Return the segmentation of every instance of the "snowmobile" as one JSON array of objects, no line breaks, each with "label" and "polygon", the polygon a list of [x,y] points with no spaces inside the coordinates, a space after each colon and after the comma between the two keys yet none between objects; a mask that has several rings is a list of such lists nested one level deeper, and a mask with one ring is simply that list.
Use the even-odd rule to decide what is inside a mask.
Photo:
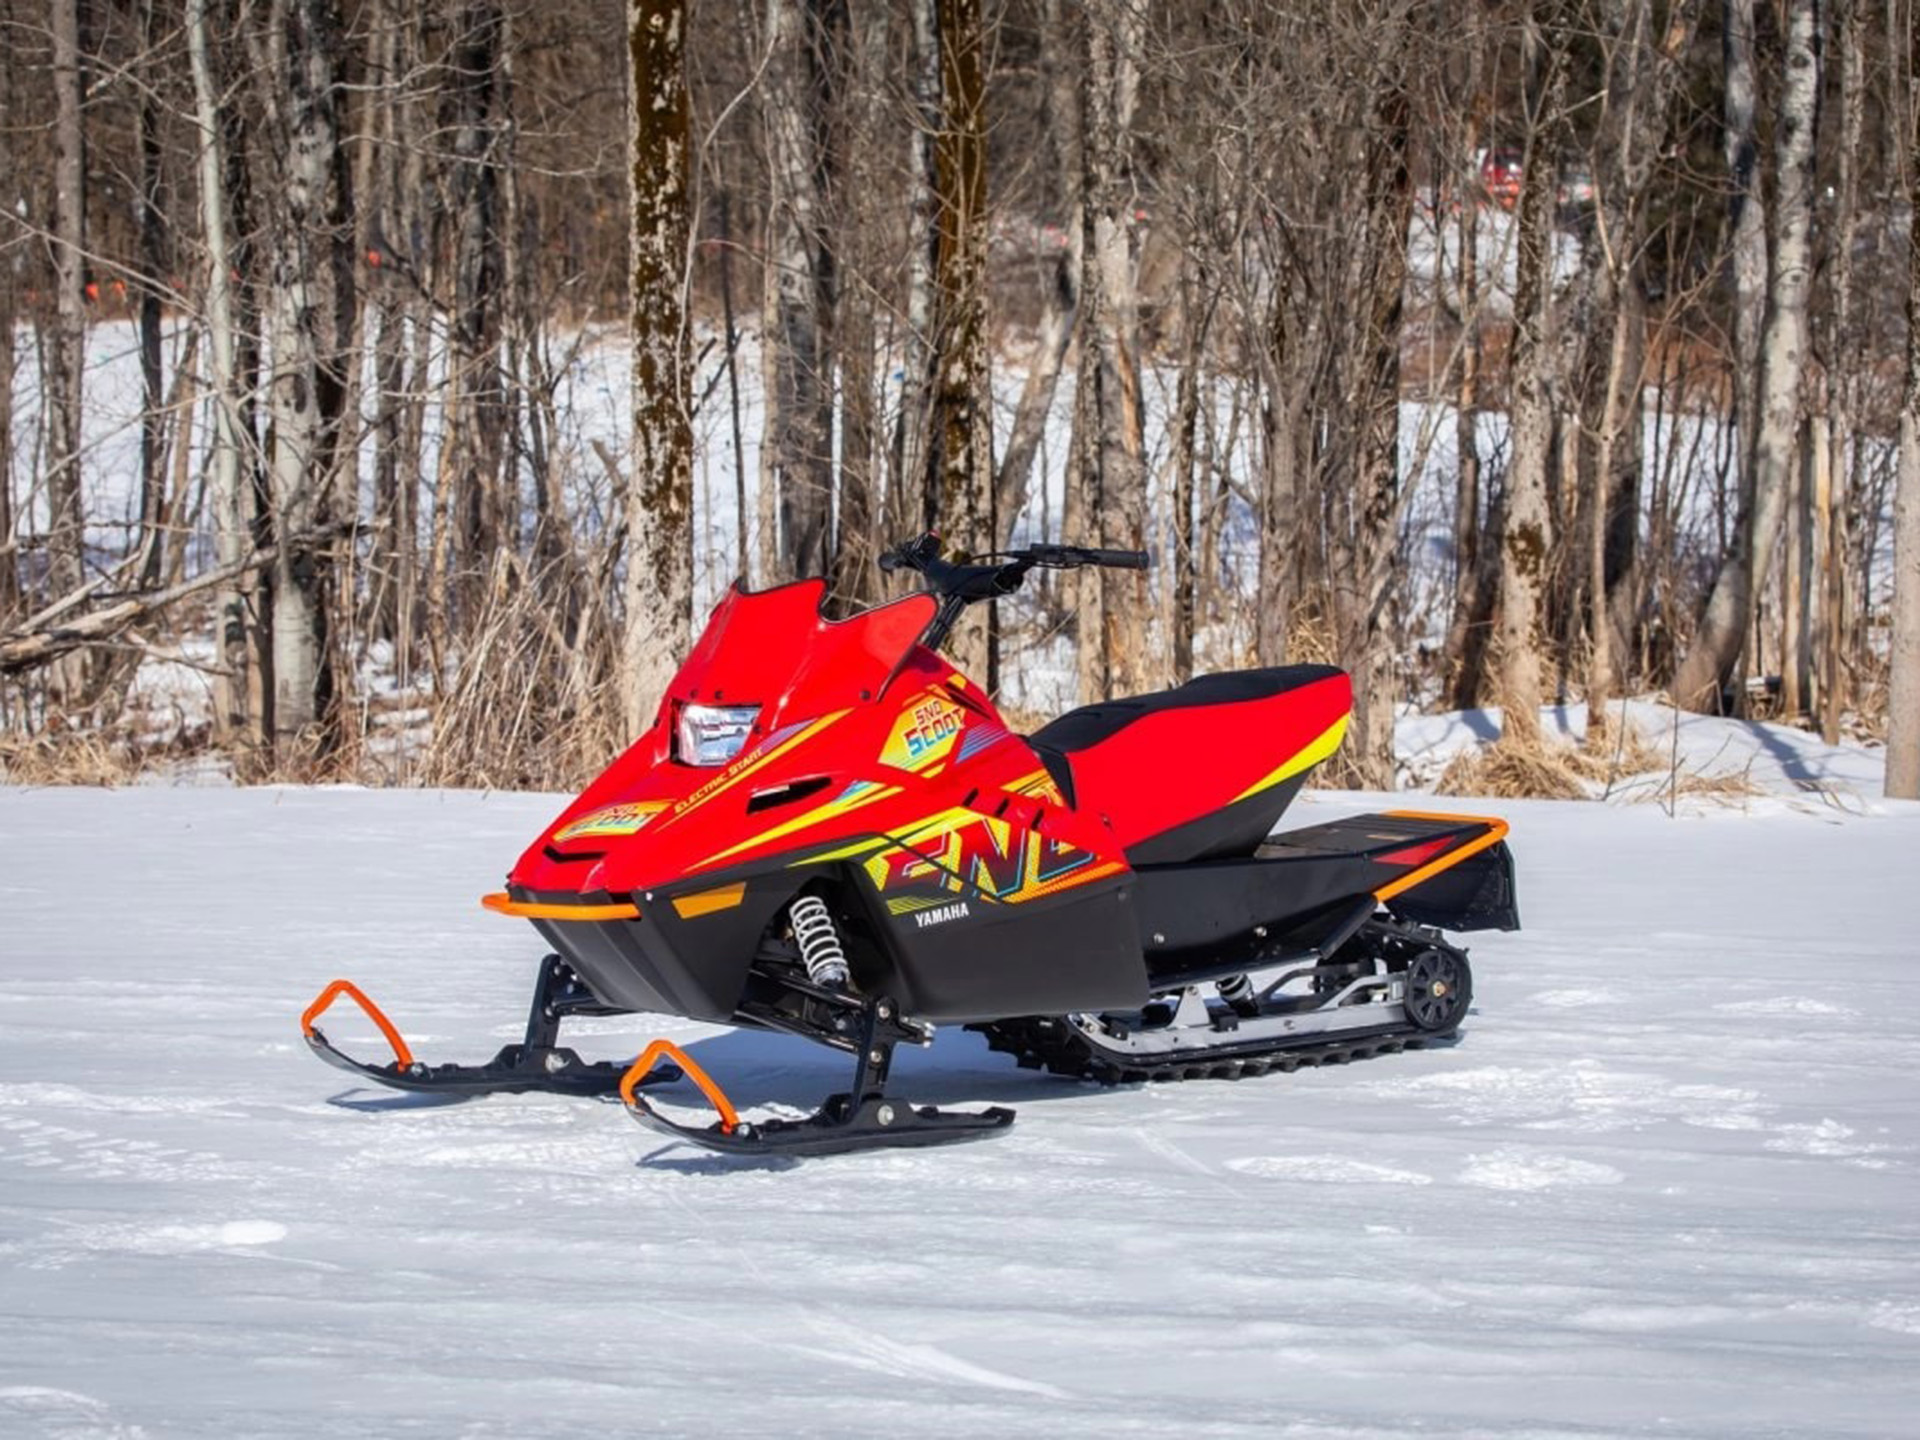
[{"label": "snowmobile", "polygon": [[[887,1083],[896,1046],[929,1043],[937,1024],[965,1025],[1022,1065],[1105,1082],[1249,1076],[1391,1051],[1454,1035],[1473,996],[1467,953],[1442,933],[1518,928],[1512,861],[1502,820],[1394,810],[1272,833],[1310,771],[1339,747],[1351,707],[1348,676],[1329,665],[1296,665],[1204,675],[1174,689],[1079,707],[1026,736],[1010,730],[983,689],[938,654],[965,607],[1010,596],[1034,570],[1147,566],[1146,553],[1040,543],[967,562],[946,559],[931,533],[887,553],[882,567],[918,572],[925,589],[837,620],[824,616],[821,579],[725,594],[645,732],[530,845],[487,908],[530,921],[554,952],[541,963],[524,1040],[481,1065],[422,1064],[374,1003],[346,980],[328,985],[301,1019],[307,1043],[322,1060],[387,1086],[447,1094],[534,1091],[618,1096],[635,1120],[716,1152],[809,1154],[973,1139],[1006,1130],[1012,1110],[953,1111],[896,1100]],[[805,1119],[743,1120],[718,1084],[670,1040],[656,1040],[630,1062],[588,1061],[558,1041],[567,1016],[653,1012],[795,1035],[848,1054],[853,1080]],[[315,1022],[342,995],[360,1004],[393,1046],[392,1062],[368,1064],[335,1049]],[[644,1091],[683,1076],[699,1085],[719,1118],[703,1126],[670,1117]]]}]

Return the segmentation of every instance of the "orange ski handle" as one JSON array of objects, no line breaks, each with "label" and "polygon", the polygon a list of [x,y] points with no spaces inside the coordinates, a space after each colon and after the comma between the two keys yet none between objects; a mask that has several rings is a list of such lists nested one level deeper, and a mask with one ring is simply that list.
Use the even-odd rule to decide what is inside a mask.
[{"label": "orange ski handle", "polygon": [[621,1099],[630,1109],[646,1109],[645,1103],[634,1095],[636,1086],[663,1059],[671,1060],[696,1084],[718,1113],[722,1133],[731,1134],[739,1127],[738,1114],[728,1097],[712,1078],[678,1046],[669,1040],[663,1038],[652,1041],[622,1076],[619,1086]]},{"label": "orange ski handle", "polygon": [[342,994],[351,998],[378,1027],[392,1048],[399,1069],[405,1070],[413,1065],[414,1057],[396,1028],[381,1010],[355,985],[345,979],[337,979],[325,988],[301,1016],[302,1033],[310,1038],[315,1034],[315,1022]]}]

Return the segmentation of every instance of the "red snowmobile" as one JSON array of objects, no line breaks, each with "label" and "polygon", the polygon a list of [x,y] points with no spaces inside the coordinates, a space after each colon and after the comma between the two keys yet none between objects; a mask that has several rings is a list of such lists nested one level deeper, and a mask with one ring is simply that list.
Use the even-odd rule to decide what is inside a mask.
[{"label": "red snowmobile", "polygon": [[[926,590],[836,621],[822,617],[822,580],[724,596],[645,733],[527,849],[488,908],[530,920],[555,952],[542,963],[525,1037],[483,1065],[422,1065],[371,1002],[344,980],[325,989],[301,1021],[310,1047],[326,1061],[379,1083],[420,1091],[618,1093],[637,1121],[717,1151],[814,1153],[959,1140],[1004,1130],[1012,1111],[946,1112],[890,1098],[887,1071],[896,1045],[929,1043],[936,1024],[963,1023],[1023,1065],[1108,1082],[1254,1075],[1392,1050],[1453,1034],[1471,1001],[1467,956],[1440,933],[1519,926],[1503,821],[1395,810],[1270,834],[1310,769],[1337,749],[1348,719],[1351,686],[1343,671],[1311,664],[1206,675],[1175,689],[1077,708],[1026,737],[1008,729],[985,692],[936,653],[965,607],[1012,594],[1035,568],[1146,567],[1145,553],[1041,544],[962,564],[941,559],[937,538],[925,535],[882,558],[924,576]],[[806,1120],[741,1120],[719,1087],[670,1041],[656,1041],[631,1063],[589,1062],[557,1042],[564,1017],[647,1011],[789,1033],[850,1054],[853,1082]],[[342,1055],[314,1023],[339,994],[360,1002],[393,1044],[395,1060],[375,1066]],[[699,1084],[720,1118],[703,1127],[667,1118],[641,1090],[684,1073]]]}]

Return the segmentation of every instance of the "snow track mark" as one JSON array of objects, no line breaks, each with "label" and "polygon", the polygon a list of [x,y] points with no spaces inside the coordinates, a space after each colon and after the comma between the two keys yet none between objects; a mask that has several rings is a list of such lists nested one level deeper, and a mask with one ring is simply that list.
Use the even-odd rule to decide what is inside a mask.
[{"label": "snow track mark", "polygon": [[1515,1146],[1507,1146],[1488,1153],[1472,1155],[1457,1178],[1461,1183],[1489,1189],[1530,1192],[1562,1187],[1607,1186],[1621,1183],[1625,1178],[1622,1172],[1608,1165]]},{"label": "snow track mark", "polygon": [[1328,1184],[1389,1184],[1423,1186],[1431,1184],[1433,1177],[1421,1172],[1366,1162],[1338,1155],[1256,1156],[1227,1161],[1228,1168],[1239,1173],[1266,1178]]}]

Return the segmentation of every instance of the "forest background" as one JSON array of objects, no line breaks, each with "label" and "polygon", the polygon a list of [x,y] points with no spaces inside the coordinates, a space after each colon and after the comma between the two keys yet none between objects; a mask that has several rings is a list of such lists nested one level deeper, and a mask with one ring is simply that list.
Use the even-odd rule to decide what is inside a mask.
[{"label": "forest background", "polygon": [[1152,550],[1156,570],[1063,577],[956,636],[956,658],[995,687],[1012,721],[1222,668],[1330,659],[1356,680],[1345,780],[1390,787],[1397,713],[1500,706],[1499,759],[1454,781],[1552,792],[1578,770],[1540,732],[1543,703],[1585,701],[1587,750],[1617,762],[1637,742],[1606,719],[1625,694],[1886,742],[1888,793],[1920,795],[1920,112],[1913,0],[1361,0],[1333,5],[1257,0],[566,0],[553,4],[315,0],[0,0],[0,649],[0,779],[109,779],[190,760],[239,777],[573,787],[641,729],[720,584],[826,575],[835,612],[898,592],[878,553],[927,527],[974,554],[1038,538]]}]

